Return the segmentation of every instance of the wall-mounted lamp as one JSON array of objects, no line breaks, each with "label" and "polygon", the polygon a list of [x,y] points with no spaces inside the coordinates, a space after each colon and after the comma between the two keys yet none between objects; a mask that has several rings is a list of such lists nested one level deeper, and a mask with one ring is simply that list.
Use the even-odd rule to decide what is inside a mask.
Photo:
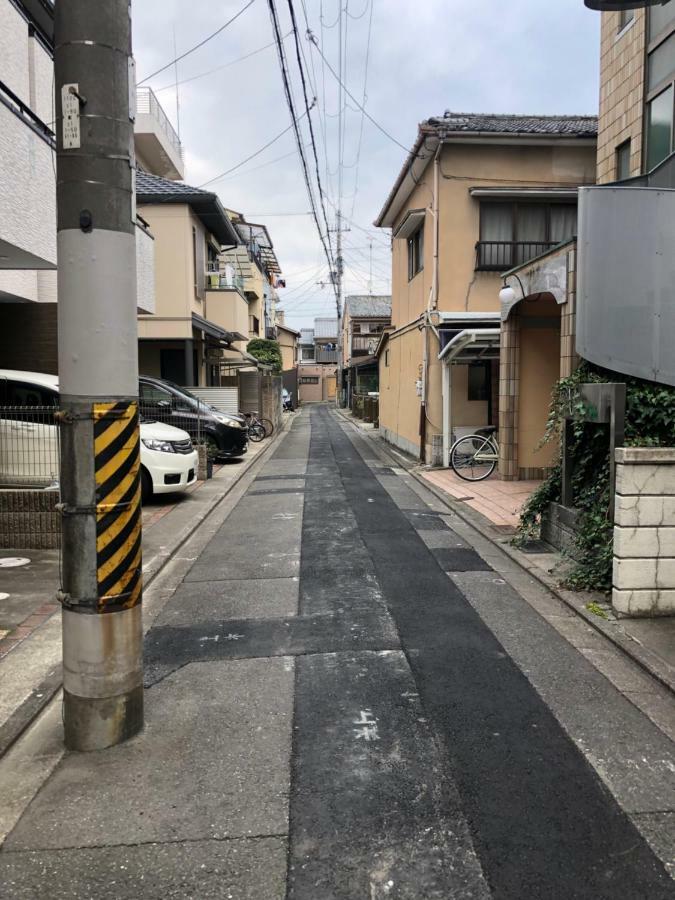
[{"label": "wall-mounted lamp", "polygon": [[512,277],[516,279],[520,287],[522,296],[521,299],[527,295],[521,280],[517,274],[513,273],[513,274],[504,276],[504,285],[501,290],[499,296],[500,302],[503,304],[512,304],[516,299],[516,294],[514,289],[507,284],[507,279]]}]

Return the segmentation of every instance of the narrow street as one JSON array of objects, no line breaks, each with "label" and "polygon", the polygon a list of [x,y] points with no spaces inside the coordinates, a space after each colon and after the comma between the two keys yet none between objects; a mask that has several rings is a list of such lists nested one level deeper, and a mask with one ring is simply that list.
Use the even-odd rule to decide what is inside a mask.
[{"label": "narrow street", "polygon": [[[564,636],[579,624],[564,604],[545,594],[538,612],[496,570],[489,552],[479,553],[452,512],[326,404],[304,407],[271,457],[253,467],[250,484],[163,605],[145,639],[146,727],[141,735],[110,751],[66,755],[23,814],[0,853],[0,893],[11,898],[232,898],[236,900],[361,900],[449,898],[671,899],[675,893],[666,865],[675,827],[672,742]],[[609,651],[601,636],[587,638],[600,654]]]}]

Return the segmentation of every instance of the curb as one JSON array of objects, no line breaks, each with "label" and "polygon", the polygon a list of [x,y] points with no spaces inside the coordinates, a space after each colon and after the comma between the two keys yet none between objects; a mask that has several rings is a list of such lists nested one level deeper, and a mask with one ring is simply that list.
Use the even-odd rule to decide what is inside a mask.
[{"label": "curb", "polygon": [[490,542],[589,625],[606,638],[666,689],[675,695],[675,670],[657,655],[621,630],[621,619],[607,620],[587,611],[585,603],[594,600],[606,603],[606,595],[590,592],[575,592],[559,587],[555,579],[540,568],[531,564],[526,555],[507,542],[502,543],[491,532],[491,526],[487,525],[479,513],[471,511],[464,505],[450,497],[415,471],[415,463],[406,460],[407,466],[402,466],[401,459],[397,459],[380,436],[362,429],[341,409],[336,409],[342,418],[353,426],[364,438],[376,441],[382,453],[396,462],[397,466],[406,468],[407,472],[469,526]]},{"label": "curb", "polygon": [[[286,418],[263,449],[253,457],[248,457],[239,471],[239,477],[228,485],[221,494],[213,496],[195,518],[178,532],[169,547],[165,547],[164,551],[153,556],[143,568],[143,586],[144,590],[154,581],[174,555],[227,497],[253,465],[268,456],[270,451],[287,431],[292,418]],[[5,722],[0,725],[0,760],[46,707],[62,687],[62,670],[59,664],[54,670],[47,675],[39,685],[32,690],[28,696],[9,716]]]}]

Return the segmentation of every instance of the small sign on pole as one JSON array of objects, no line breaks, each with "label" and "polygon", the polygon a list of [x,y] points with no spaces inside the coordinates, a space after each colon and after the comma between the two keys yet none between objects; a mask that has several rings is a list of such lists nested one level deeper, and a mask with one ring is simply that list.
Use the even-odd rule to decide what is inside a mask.
[{"label": "small sign on pole", "polygon": [[81,144],[80,129],[80,111],[79,88],[79,84],[64,84],[61,89],[62,111],[62,125],[63,149],[75,149],[80,148]]}]

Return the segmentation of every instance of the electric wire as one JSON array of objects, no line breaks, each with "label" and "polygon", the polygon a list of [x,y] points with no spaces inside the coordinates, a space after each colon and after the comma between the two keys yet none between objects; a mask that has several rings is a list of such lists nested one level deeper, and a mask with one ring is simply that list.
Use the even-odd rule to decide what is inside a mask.
[{"label": "electric wire", "polygon": [[[209,70],[182,80],[159,87],[154,87],[153,91],[157,93],[171,89],[208,76],[246,60],[276,45],[274,41],[226,63],[217,66]],[[285,39],[292,33],[289,31],[284,35],[283,39]]]},{"label": "electric wire", "polygon": [[246,10],[252,6],[255,0],[249,0],[242,9],[238,12],[228,21],[191,48],[175,58],[149,75],[137,82],[138,86],[148,81],[193,53],[221,33],[230,25],[236,21]]},{"label": "electric wire", "polygon": [[301,80],[303,98],[309,126],[310,140],[313,153],[318,190],[322,213],[327,235],[329,234],[329,230],[324,193],[321,181],[319,160],[310,110],[316,101],[315,97],[310,107],[303,65],[301,57],[301,46],[298,31],[293,0],[287,0],[296,50],[296,58]]},{"label": "electric wire", "polygon": [[[284,129],[272,139],[259,149],[234,166],[214,177],[197,186],[202,188],[223,178],[242,166],[247,162],[261,154],[265,150],[272,145],[292,129],[296,127],[295,119],[289,126]],[[298,120],[302,119],[307,113],[302,113]]]},{"label": "electric wire", "polygon": [[[316,203],[304,151],[304,147],[300,131],[291,88],[284,48],[281,39],[281,34],[275,0],[268,0],[268,4],[276,43],[284,90],[291,117],[304,178],[318,235],[328,263],[330,272],[334,269],[334,264],[329,232],[324,236],[322,232],[316,208]],[[336,290],[336,302],[338,296]]]},{"label": "electric wire", "polygon": [[[365,116],[362,111],[360,124],[359,137],[355,162],[356,172],[355,170],[354,193],[349,216],[353,219],[359,183],[359,168],[362,146],[363,135]],[[374,5],[374,0],[370,0],[370,15],[369,19],[364,72],[364,83],[362,101],[362,105],[364,109],[367,102],[367,87],[369,64],[373,17]],[[369,6],[367,6],[362,15],[364,15]]]}]

